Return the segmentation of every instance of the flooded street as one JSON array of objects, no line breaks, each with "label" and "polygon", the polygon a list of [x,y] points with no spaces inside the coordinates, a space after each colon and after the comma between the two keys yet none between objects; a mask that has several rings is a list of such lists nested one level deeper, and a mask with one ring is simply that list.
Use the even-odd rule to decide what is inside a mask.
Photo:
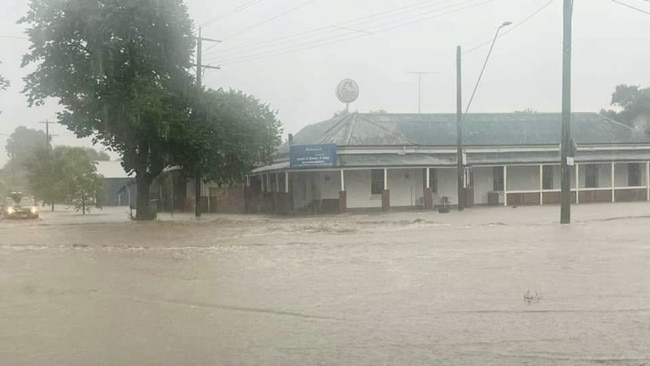
[{"label": "flooded street", "polygon": [[124,209],[107,209],[82,217],[69,211],[43,212],[41,220],[0,222],[0,358],[5,365],[494,365],[546,364],[551,365],[640,365],[650,361],[650,204],[614,204],[574,206],[572,226],[559,226],[559,207],[479,208],[447,214],[417,212],[296,218],[208,215],[197,222],[189,215],[162,215],[157,222],[130,222]]}]

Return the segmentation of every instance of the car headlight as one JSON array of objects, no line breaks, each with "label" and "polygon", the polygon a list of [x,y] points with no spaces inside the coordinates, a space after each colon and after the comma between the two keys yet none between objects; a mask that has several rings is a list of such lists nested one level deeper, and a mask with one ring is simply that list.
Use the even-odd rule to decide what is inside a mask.
[{"label": "car headlight", "polygon": [[35,207],[32,207],[30,211],[32,215],[33,214],[39,213],[38,212],[38,208],[34,206]]},{"label": "car headlight", "polygon": [[7,213],[8,214],[13,214],[15,213],[15,209],[13,207],[9,207],[9,209],[8,207],[6,211]]}]

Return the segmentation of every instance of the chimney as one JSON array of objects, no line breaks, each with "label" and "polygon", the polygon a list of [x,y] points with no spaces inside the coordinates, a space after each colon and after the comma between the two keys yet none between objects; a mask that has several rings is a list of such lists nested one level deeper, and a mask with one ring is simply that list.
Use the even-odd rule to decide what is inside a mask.
[{"label": "chimney", "polygon": [[291,145],[293,141],[293,136],[290,132],[288,135],[288,143]]}]

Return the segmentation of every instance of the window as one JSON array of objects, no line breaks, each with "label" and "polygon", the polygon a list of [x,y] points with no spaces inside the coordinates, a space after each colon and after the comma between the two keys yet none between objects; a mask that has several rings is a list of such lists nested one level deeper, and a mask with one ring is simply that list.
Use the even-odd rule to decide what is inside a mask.
[{"label": "window", "polygon": [[585,187],[588,188],[597,188],[598,186],[598,165],[592,164],[588,165],[586,165],[585,172]]},{"label": "window", "polygon": [[371,172],[371,194],[375,195],[382,194],[382,193],[384,189],[384,170],[382,169],[373,169]]},{"label": "window", "polygon": [[629,163],[628,166],[628,186],[632,187],[633,186],[641,186],[641,165],[637,163]]},{"label": "window", "polygon": [[504,191],[504,167],[502,166],[497,166],[493,167],[493,191]]},{"label": "window", "polygon": [[554,167],[550,165],[545,165],[543,166],[542,177],[542,188],[545,190],[549,190],[554,188],[554,177],[553,175],[554,171]]},{"label": "window", "polygon": [[[437,182],[438,184],[437,175],[437,170],[433,168],[429,168],[429,187],[432,192],[437,193]],[[423,180],[426,188],[426,167],[424,170],[424,178]]]}]

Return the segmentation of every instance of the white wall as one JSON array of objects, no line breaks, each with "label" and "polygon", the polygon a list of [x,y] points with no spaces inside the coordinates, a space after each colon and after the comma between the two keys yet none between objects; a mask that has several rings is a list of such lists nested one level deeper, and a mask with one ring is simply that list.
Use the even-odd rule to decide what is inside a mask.
[{"label": "white wall", "polygon": [[347,194],[347,208],[381,208],[381,195],[371,195],[371,170],[347,170],[345,173],[345,187]]},{"label": "white wall", "polygon": [[493,191],[494,184],[493,183],[493,167],[473,167],[474,187],[474,200],[476,204],[488,204],[488,192]]},{"label": "white wall", "polygon": [[420,200],[423,196],[423,186],[424,180],[423,173],[423,169],[419,168],[413,169],[388,169],[388,188],[390,191],[390,203],[391,207],[414,207],[420,205]]},{"label": "white wall", "polygon": [[539,166],[507,166],[507,176],[506,191],[524,191],[529,190],[538,191],[540,186],[540,178]]},{"label": "white wall", "polygon": [[[553,189],[561,189],[561,167],[558,165],[554,165],[553,168]],[[575,187],[575,167],[571,169],[571,181],[572,179],[571,188]]]},{"label": "white wall", "polygon": [[[425,173],[423,168],[410,168],[408,169],[388,169],[388,188],[390,192],[390,207],[416,207],[420,205],[423,194]],[[345,170],[345,186],[347,193],[347,208],[381,208],[381,195],[371,195],[371,175],[370,170]],[[438,194],[434,196],[434,204],[440,204],[442,196],[447,196],[452,204],[457,204],[456,169],[436,168],[438,181]]]},{"label": "white wall", "polygon": [[[598,164],[599,168],[598,181],[598,187],[612,187],[611,164],[607,163],[608,164]],[[625,172],[627,172],[627,166],[625,166]],[[627,184],[627,177],[626,175],[625,180]],[[620,171],[622,169],[616,169]]]},{"label": "white wall", "polygon": [[[611,164],[607,163],[602,164],[580,164],[579,169],[579,188],[586,188],[586,177],[587,165],[596,165],[598,170],[598,187],[603,188],[607,187],[611,187]],[[571,188],[574,189],[575,187],[575,182],[573,178]]]},{"label": "white wall", "polygon": [[455,168],[437,168],[438,180],[438,194],[434,198],[434,204],[441,204],[441,197],[447,196],[450,203],[455,205],[458,203],[457,186],[457,176]]},{"label": "white wall", "polygon": [[316,179],[318,180],[320,188],[321,199],[339,199],[339,191],[341,190],[340,179],[340,171],[329,171],[327,172],[318,172],[316,175]]},{"label": "white wall", "polygon": [[[626,163],[617,163],[615,166],[615,181],[617,187],[628,187],[628,181],[629,177],[628,173],[630,164]],[[646,163],[640,163],[641,185],[646,186]]]}]

